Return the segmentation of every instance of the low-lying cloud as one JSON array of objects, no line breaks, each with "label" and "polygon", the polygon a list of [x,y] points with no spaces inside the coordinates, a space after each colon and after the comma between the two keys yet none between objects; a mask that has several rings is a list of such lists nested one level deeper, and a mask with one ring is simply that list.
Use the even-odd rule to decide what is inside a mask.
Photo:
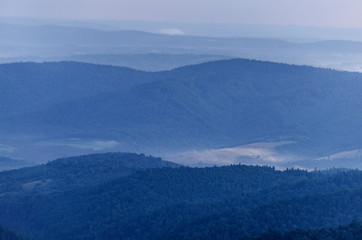
[{"label": "low-lying cloud", "polygon": [[203,164],[212,165],[216,165],[245,164],[250,164],[254,165],[258,164],[263,165],[277,165],[282,162],[289,161],[293,159],[292,157],[280,154],[276,152],[275,148],[282,145],[293,143],[294,142],[263,142],[239,146],[237,147],[231,148],[213,149],[201,151],[189,151],[181,153],[171,156],[167,157],[168,160],[188,165]]},{"label": "low-lying cloud", "polygon": [[186,34],[180,29],[174,28],[169,28],[167,29],[161,29],[159,32],[159,33],[169,35],[182,35]]},{"label": "low-lying cloud", "polygon": [[0,152],[8,152],[6,153],[13,152],[15,149],[15,147],[10,146],[2,144],[0,144]]},{"label": "low-lying cloud", "polygon": [[39,144],[39,145],[58,146],[64,146],[77,148],[86,149],[90,149],[96,151],[113,148],[118,146],[120,144],[116,141],[112,140],[98,140],[90,139],[92,140],[84,139],[72,138],[74,139],[63,139],[48,141],[44,141],[40,143]]}]

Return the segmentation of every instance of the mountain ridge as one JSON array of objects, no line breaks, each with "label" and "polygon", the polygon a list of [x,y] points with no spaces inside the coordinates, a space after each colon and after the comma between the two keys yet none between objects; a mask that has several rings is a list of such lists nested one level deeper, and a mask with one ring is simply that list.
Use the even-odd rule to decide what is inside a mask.
[{"label": "mountain ridge", "polygon": [[[1,58],[18,61],[22,59],[52,59],[56,58],[65,60],[71,56],[78,55],[121,54],[147,54],[151,53],[172,54],[207,54],[256,59],[297,64],[304,64],[356,71],[361,71],[360,64],[362,54],[360,50],[362,43],[346,41],[321,41],[315,40],[289,41],[285,38],[249,37],[225,38],[180,35],[176,36],[134,31],[110,31],[83,27],[57,26],[41,26],[44,24],[36,24],[29,26],[7,25],[3,23],[0,27],[5,36],[0,41]],[[111,62],[118,63],[113,58],[106,58],[103,63]],[[173,60],[169,55],[164,61]],[[144,64],[145,69],[152,64]]]},{"label": "mountain ridge", "polygon": [[[362,114],[359,107],[362,97],[359,90],[362,86],[362,74],[337,71],[304,66],[299,66],[243,59],[235,59],[199,64],[167,71],[149,73],[130,70],[121,70],[112,66],[116,74],[107,75],[107,71],[103,70],[104,75],[97,80],[93,86],[85,85],[90,77],[85,70],[75,83],[79,85],[83,95],[73,96],[76,91],[68,86],[62,86],[64,97],[52,100],[56,104],[49,104],[41,109],[36,109],[30,113],[19,111],[18,116],[10,116],[2,123],[7,127],[2,130],[12,134],[20,131],[32,135],[42,135],[47,137],[40,143],[42,147],[65,145],[73,147],[80,144],[72,144],[70,138],[80,138],[88,141],[109,141],[112,151],[128,151],[158,153],[173,151],[194,150],[236,146],[255,142],[278,141],[290,141],[297,142],[292,146],[296,153],[306,153],[316,157],[326,156],[337,149],[349,149],[358,148],[362,140],[355,130],[361,128]],[[67,63],[53,63],[49,66],[67,69]],[[87,69],[95,65],[74,63]],[[8,90],[7,94],[13,97],[20,94]],[[96,84],[102,84],[104,78],[109,82],[100,88]],[[53,99],[54,95],[46,95],[44,99]],[[11,105],[15,103],[3,96]],[[34,92],[39,91],[34,84]],[[30,97],[25,103],[33,101]],[[62,82],[61,75],[57,81]],[[45,71],[43,79],[48,75]],[[53,87],[53,91],[60,90]],[[101,65],[95,66],[104,69]],[[36,66],[48,66],[40,64]]]}]

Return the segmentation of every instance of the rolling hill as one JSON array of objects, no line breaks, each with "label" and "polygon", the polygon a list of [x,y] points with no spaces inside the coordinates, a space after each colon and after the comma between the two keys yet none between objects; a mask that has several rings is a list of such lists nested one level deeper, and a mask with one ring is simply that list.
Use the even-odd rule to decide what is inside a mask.
[{"label": "rolling hill", "polygon": [[3,91],[1,109],[2,138],[7,140],[7,144],[23,151],[28,156],[40,156],[40,150],[51,149],[54,154],[81,149],[82,153],[103,150],[129,151],[157,153],[236,146],[254,142],[275,141],[290,141],[294,144],[277,148],[289,154],[302,154],[313,158],[359,148],[362,142],[361,134],[355,129],[361,129],[362,74],[307,67],[239,59],[206,63],[180,68],[170,71],[150,73],[121,68],[70,62],[36,64],[27,63],[0,65],[1,85]]},{"label": "rolling hill", "polygon": [[361,222],[354,221],[350,224],[337,227],[333,228],[327,228],[306,230],[298,229],[293,231],[287,232],[282,234],[282,233],[270,230],[270,231],[260,235],[252,237],[246,237],[242,240],[271,240],[275,239],[286,240],[295,240],[299,239],[312,240],[312,239],[317,240],[335,240],[344,239],[357,240],[362,238],[362,226]]},{"label": "rolling hill", "polygon": [[[206,168],[170,167],[163,168],[158,165],[154,168],[142,169],[128,175],[117,177],[118,168],[93,168],[94,161],[82,161],[81,157],[53,163],[60,171],[55,181],[61,188],[51,188],[47,191],[32,190],[12,192],[1,190],[0,199],[0,223],[36,239],[134,239],[236,239],[252,234],[258,234],[271,229],[286,231],[298,228],[317,228],[334,226],[349,223],[354,219],[361,219],[361,186],[362,176],[361,171],[309,172],[297,170],[277,171],[273,168],[237,165],[231,166]],[[27,176],[26,169],[13,171],[7,178],[14,176]],[[14,179],[6,181],[9,188],[14,188],[22,182]],[[142,165],[143,156],[132,155],[137,165]],[[61,182],[70,183],[68,188],[62,188]],[[84,168],[80,170],[71,166],[81,164]],[[97,182],[87,182],[91,175]],[[111,180],[105,172],[116,177]],[[91,156],[95,161],[97,156]]]},{"label": "rolling hill", "polygon": [[141,154],[121,153],[106,153],[102,154],[94,154],[75,157],[56,159],[45,164],[9,171],[0,172],[0,191],[2,196],[22,194],[40,194],[48,194],[54,192],[71,190],[96,185],[149,168],[176,167],[180,167],[177,164],[165,161],[161,159]]}]

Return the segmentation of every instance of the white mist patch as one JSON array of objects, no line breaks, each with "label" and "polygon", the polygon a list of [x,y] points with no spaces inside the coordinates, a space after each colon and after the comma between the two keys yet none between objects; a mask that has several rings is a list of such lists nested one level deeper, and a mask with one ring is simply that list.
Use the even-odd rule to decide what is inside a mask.
[{"label": "white mist patch", "polygon": [[183,164],[190,165],[200,164],[215,165],[245,164],[251,164],[271,165],[275,165],[282,162],[290,161],[294,159],[291,157],[279,154],[274,150],[278,146],[294,143],[290,141],[285,141],[283,142],[262,142],[244,145],[232,148],[213,149],[201,151],[189,151],[181,153],[166,157],[166,159],[172,161]]},{"label": "white mist patch", "polygon": [[330,155],[315,159],[316,160],[320,161],[323,160],[332,160],[339,159],[356,158],[362,158],[362,149],[357,149],[353,150],[340,152]]},{"label": "white mist patch", "polygon": [[7,153],[15,151],[16,148],[14,147],[2,144],[0,144],[0,152],[7,152]]},{"label": "white mist patch", "polygon": [[186,34],[181,30],[176,28],[169,28],[167,29],[161,29],[159,32],[159,33],[167,35],[182,35]]},{"label": "white mist patch", "polygon": [[44,141],[37,143],[37,145],[54,146],[64,146],[77,148],[86,149],[91,149],[95,151],[98,151],[113,148],[119,146],[120,143],[116,142],[118,141],[110,140],[91,140],[85,139],[72,138],[68,139],[60,139],[56,140]]}]

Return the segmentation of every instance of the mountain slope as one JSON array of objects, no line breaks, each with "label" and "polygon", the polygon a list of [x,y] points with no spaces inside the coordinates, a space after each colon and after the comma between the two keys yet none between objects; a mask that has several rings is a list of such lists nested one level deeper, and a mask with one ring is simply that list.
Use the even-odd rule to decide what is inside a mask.
[{"label": "mountain slope", "polygon": [[[1,84],[7,89],[2,96],[2,112],[6,112],[2,118],[3,136],[25,135],[33,140],[28,142],[30,154],[39,154],[41,149],[52,147],[52,151],[57,152],[55,148],[69,145],[76,150],[78,145],[69,143],[69,139],[80,138],[86,141],[113,141],[113,151],[146,151],[150,153],[214,148],[234,146],[255,142],[288,140],[296,143],[286,147],[290,154],[302,154],[315,157],[325,156],[336,152],[359,148],[362,143],[362,137],[356,129],[362,129],[362,93],[362,75],[357,73],[340,72],[331,70],[239,59],[200,64],[163,72],[147,73],[121,68],[74,63],[18,64],[1,66],[9,72]],[[26,80],[24,68],[34,72],[28,84],[22,85]],[[60,75],[50,84],[45,80],[61,71],[68,74]],[[81,150],[88,153],[93,149],[84,143]],[[60,152],[70,150],[61,148]]]},{"label": "mountain slope", "polygon": [[28,63],[0,64],[0,71],[1,99],[0,112],[3,117],[14,114],[20,114],[46,108],[54,104],[66,101],[80,99],[97,94],[110,92],[115,89],[124,90],[141,83],[145,83],[149,80],[146,73],[125,68],[87,64],[72,62],[63,62],[59,63]]},{"label": "mountain slope", "polygon": [[46,111],[37,113],[28,118],[29,123],[60,127],[65,126],[70,128],[74,126],[90,133],[99,134],[105,128],[98,124],[114,129],[116,134],[130,141],[135,139],[142,144],[158,145],[157,138],[166,145],[172,135],[175,140],[175,145],[189,141],[193,144],[203,141],[214,143],[238,144],[267,138],[271,139],[280,137],[293,140],[305,139],[315,142],[327,141],[332,144],[331,139],[339,144],[354,144],[361,141],[361,137],[354,130],[361,128],[362,114],[359,107],[362,100],[360,92],[362,88],[361,74],[340,72],[335,71],[246,60],[232,60],[202,64],[183,68],[167,72],[156,73],[152,75],[157,81],[138,85],[121,94],[118,89],[113,92],[54,106]]}]

